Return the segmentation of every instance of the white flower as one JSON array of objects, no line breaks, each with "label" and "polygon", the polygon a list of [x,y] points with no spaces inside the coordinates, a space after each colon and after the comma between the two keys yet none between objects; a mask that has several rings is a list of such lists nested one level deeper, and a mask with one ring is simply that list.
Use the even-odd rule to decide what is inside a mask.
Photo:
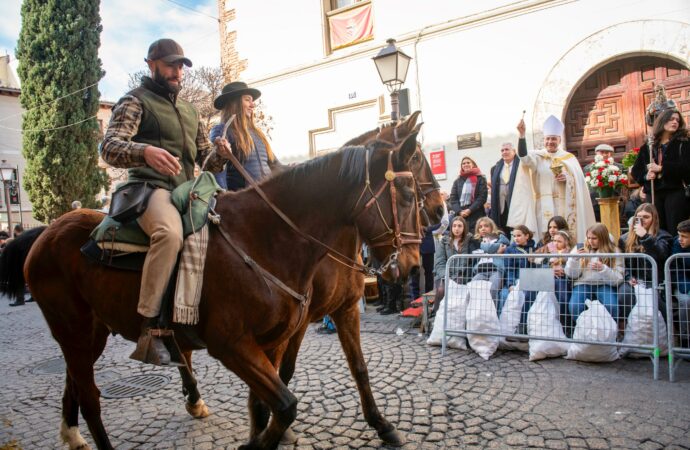
[{"label": "white flower", "polygon": [[595,156],[594,161],[597,162],[603,161],[603,156],[598,154],[596,155]]},{"label": "white flower", "polygon": [[585,181],[586,183],[590,183],[591,179],[591,177],[587,176],[586,178],[585,176]]},{"label": "white flower", "polygon": [[601,167],[605,167],[606,165],[603,161],[599,160],[600,161],[595,162],[594,167],[598,167],[597,168]]},{"label": "white flower", "polygon": [[611,175],[608,177],[608,181],[610,182],[612,181],[614,182],[618,181],[619,178],[615,175]]}]

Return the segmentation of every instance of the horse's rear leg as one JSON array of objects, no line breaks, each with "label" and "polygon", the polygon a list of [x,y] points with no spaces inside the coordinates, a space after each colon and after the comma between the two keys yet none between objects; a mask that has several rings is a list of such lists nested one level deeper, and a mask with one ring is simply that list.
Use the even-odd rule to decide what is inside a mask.
[{"label": "horse's rear leg", "polygon": [[[60,343],[67,366],[67,378],[65,392],[63,396],[63,420],[61,430],[61,437],[70,446],[70,450],[82,450],[90,448],[78,432],[76,408],[77,403],[88,426],[96,445],[99,450],[108,450],[113,449],[101,419],[100,392],[95,383],[93,365],[101,354],[107,341],[108,331],[104,326],[96,325],[92,338],[91,347],[85,347],[83,337],[76,341],[79,345],[67,345],[63,340],[56,338]],[[85,334],[89,332],[88,328],[82,330]]]},{"label": "horse's rear leg", "polygon": [[394,446],[402,446],[405,442],[404,438],[391,423],[386,420],[377,408],[372,394],[368,374],[368,370],[363,355],[360,342],[360,322],[359,303],[356,302],[335,312],[331,316],[335,323],[340,342],[347,359],[352,375],[356,382],[358,388],[363,411],[367,423],[375,429],[380,437],[386,444]]},{"label": "horse's rear leg", "polygon": [[221,348],[222,353],[213,352],[212,356],[217,357],[225,366],[236,374],[243,380],[258,399],[270,408],[271,418],[267,428],[256,436],[251,438],[247,444],[240,446],[240,449],[272,449],[276,448],[285,430],[294,420],[296,416],[297,400],[282,382],[278,376],[276,369],[265,353],[256,343],[247,340],[243,340],[230,347]]},{"label": "horse's rear leg", "polygon": [[192,351],[183,352],[183,355],[188,365],[178,367],[183,383],[183,394],[186,399],[185,408],[190,415],[195,418],[203,418],[208,417],[210,413],[197,388],[197,381],[193,373],[192,366]]}]

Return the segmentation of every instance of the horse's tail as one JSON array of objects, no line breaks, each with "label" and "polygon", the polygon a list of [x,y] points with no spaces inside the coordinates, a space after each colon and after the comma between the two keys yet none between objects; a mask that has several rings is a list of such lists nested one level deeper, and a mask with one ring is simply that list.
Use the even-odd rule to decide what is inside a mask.
[{"label": "horse's tail", "polygon": [[31,247],[39,236],[47,227],[43,226],[26,230],[21,235],[7,243],[0,257],[0,293],[6,295],[15,300],[23,300],[24,294],[25,282],[23,268]]}]

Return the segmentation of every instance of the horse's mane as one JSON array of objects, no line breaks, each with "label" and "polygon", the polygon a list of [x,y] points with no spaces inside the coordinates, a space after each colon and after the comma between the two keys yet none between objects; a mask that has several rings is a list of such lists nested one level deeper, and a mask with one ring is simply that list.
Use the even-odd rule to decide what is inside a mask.
[{"label": "horse's mane", "polygon": [[358,145],[363,142],[367,141],[374,136],[379,133],[380,128],[377,128],[366,132],[355,138],[351,139],[344,144],[343,147],[348,147]]},{"label": "horse's mane", "polygon": [[364,183],[366,175],[365,170],[365,159],[367,156],[367,149],[374,151],[381,148],[386,149],[393,147],[393,145],[382,141],[374,141],[364,146],[345,146],[337,151],[310,160],[268,178],[280,183],[284,182],[292,186],[303,184],[306,175],[321,174],[326,177],[328,172],[332,168],[334,164],[339,164],[337,179],[349,185],[358,185]]}]

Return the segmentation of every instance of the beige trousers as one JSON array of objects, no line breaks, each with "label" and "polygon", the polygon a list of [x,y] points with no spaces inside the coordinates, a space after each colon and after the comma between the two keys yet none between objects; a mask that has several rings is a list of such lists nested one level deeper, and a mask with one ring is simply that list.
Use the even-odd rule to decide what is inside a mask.
[{"label": "beige trousers", "polygon": [[176,262],[176,258],[183,246],[183,231],[181,218],[179,212],[171,202],[171,193],[165,189],[159,188],[154,191],[149,200],[146,211],[137,220],[141,228],[150,238],[150,246],[144,264],[137,312],[146,317],[155,317],[159,315],[163,296]]}]

